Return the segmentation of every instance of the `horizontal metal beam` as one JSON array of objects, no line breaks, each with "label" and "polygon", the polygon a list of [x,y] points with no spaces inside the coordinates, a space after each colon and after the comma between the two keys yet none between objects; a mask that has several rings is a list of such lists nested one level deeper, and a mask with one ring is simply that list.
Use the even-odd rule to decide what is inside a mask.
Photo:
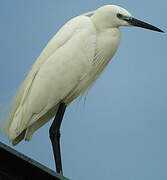
[{"label": "horizontal metal beam", "polygon": [[52,170],[48,168],[34,160],[24,155],[8,146],[0,142],[0,179],[7,180],[25,180],[38,179],[57,180],[70,180],[66,178],[65,177],[58,174]]}]

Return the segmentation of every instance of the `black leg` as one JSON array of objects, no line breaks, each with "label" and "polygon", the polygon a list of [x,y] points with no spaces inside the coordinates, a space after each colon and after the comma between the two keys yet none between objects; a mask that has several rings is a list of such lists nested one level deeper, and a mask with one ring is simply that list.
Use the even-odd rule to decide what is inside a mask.
[{"label": "black leg", "polygon": [[49,130],[50,140],[51,140],[54,156],[56,168],[57,173],[61,174],[62,175],[63,175],[62,166],[61,158],[60,143],[60,128],[61,124],[64,114],[66,108],[66,104],[65,103],[61,103],[59,106],[57,113]]}]

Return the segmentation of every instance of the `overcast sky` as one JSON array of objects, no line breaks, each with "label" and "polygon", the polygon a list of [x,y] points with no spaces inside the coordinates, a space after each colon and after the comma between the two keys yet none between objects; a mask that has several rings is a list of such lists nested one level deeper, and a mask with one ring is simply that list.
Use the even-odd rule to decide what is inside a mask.
[{"label": "overcast sky", "polygon": [[[154,32],[138,28],[132,28],[122,27],[122,40],[118,51],[100,78],[95,84],[87,96],[86,103],[75,101],[68,107],[63,120],[61,131],[61,141],[64,175],[72,180],[90,180],[94,179],[99,180],[105,179],[122,180],[148,180],[167,179],[167,171],[166,167],[167,161],[167,96],[167,59],[165,54],[167,47],[167,38],[166,34]],[[1,84],[0,89],[0,106],[2,110],[9,103],[10,99],[25,77],[35,60],[47,43],[63,24],[73,17],[85,12],[93,10],[103,5],[112,3],[124,7],[137,18],[145,21],[166,30],[167,29],[166,18],[166,13],[167,1],[149,1],[142,0],[138,1],[130,0],[86,0],[82,1],[72,0],[68,1],[62,0],[27,0],[1,0],[0,5],[0,20],[1,24],[0,33],[0,80]],[[48,167],[55,170],[52,151],[48,133],[51,121],[35,133],[30,143],[24,142],[13,148]],[[2,137],[1,141],[9,145],[7,137]]]}]

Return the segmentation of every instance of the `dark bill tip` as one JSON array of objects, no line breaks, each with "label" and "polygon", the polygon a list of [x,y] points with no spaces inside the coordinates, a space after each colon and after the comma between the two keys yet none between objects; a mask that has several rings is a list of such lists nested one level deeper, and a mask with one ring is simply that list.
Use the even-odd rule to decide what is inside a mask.
[{"label": "dark bill tip", "polygon": [[131,25],[143,28],[155,31],[162,32],[164,33],[164,31],[152,25],[139,20],[134,18],[127,18],[129,19],[124,19],[131,24]]}]

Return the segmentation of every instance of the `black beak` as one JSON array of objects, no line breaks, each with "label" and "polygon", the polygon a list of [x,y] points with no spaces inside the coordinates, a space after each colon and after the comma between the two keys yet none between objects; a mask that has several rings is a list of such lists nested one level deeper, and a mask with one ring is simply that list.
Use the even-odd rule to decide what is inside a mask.
[{"label": "black beak", "polygon": [[134,26],[135,26],[147,29],[154,30],[152,31],[165,32],[160,29],[156,27],[144,22],[139,20],[132,17],[128,18],[124,18],[124,20],[128,22],[130,24]]}]

